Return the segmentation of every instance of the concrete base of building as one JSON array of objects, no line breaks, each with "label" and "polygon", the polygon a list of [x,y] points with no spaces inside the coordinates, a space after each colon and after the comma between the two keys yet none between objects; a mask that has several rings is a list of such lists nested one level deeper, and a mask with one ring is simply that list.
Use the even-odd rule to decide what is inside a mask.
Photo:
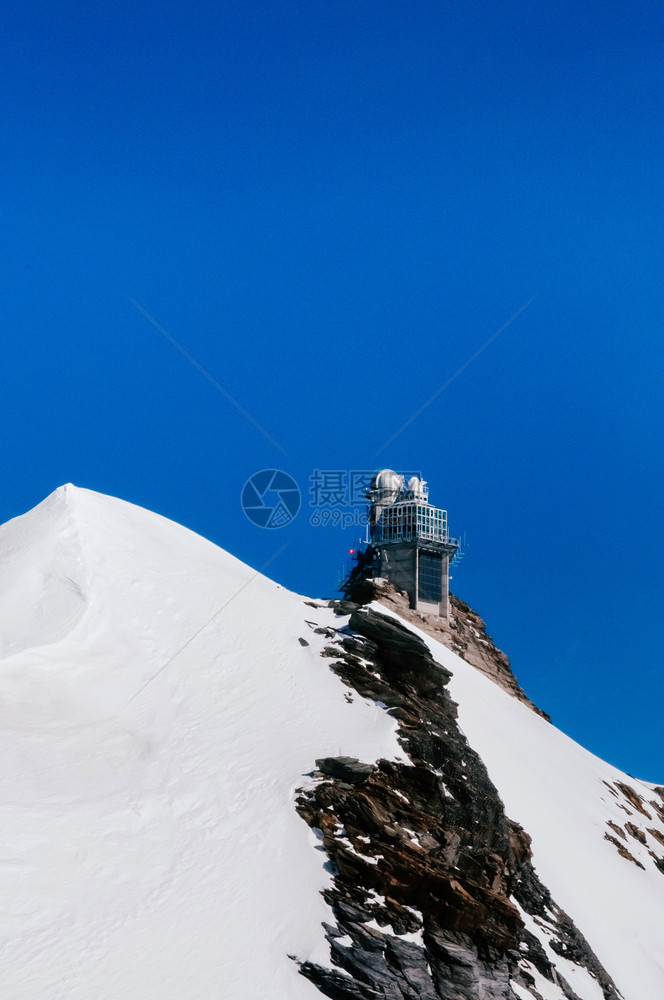
[{"label": "concrete base of building", "polygon": [[429,545],[418,542],[403,542],[403,543],[381,547],[380,576],[385,578],[399,591],[405,591],[408,595],[411,609],[427,614],[437,615],[444,618],[449,618],[449,553],[439,546]]}]

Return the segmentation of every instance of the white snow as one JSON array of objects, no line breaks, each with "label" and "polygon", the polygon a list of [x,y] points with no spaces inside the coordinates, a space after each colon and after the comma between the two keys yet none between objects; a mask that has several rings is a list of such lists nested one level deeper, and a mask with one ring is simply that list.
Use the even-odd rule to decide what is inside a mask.
[{"label": "white snow", "polygon": [[[554,984],[545,979],[537,969],[528,963],[525,963],[525,968],[534,980],[535,985],[534,987],[542,1000],[565,1000],[565,996],[560,986]],[[519,1000],[533,1000],[533,994],[517,983],[511,982],[511,985]]]},{"label": "white snow", "polygon": [[[555,967],[558,974],[562,975],[577,995],[587,1000],[604,1000],[603,991],[599,984],[586,969],[582,968],[556,952],[551,948],[550,943],[554,930],[552,926],[548,928],[543,927],[542,922],[525,913],[521,906],[516,904],[527,930],[538,937],[543,946],[549,960]],[[549,983],[547,989],[552,990],[558,988]],[[534,974],[531,966],[526,963],[529,973]],[[555,997],[562,996],[559,990]]]},{"label": "white snow", "polygon": [[[664,951],[661,938],[664,925],[664,876],[656,867],[646,848],[630,836],[623,842],[632,855],[644,865],[645,871],[619,855],[615,846],[604,839],[608,819],[621,826],[630,821],[644,832],[651,827],[664,834],[664,825],[648,802],[657,799],[652,786],[634,779],[596,757],[503,690],[461,658],[423,632],[406,623],[427,643],[437,661],[453,673],[448,689],[459,706],[459,722],[472,747],[480,754],[505,804],[507,815],[521,824],[532,838],[534,862],[538,875],[551,892],[555,901],[571,916],[627,1000],[661,1000],[664,995]],[[598,1000],[597,984],[589,976],[569,975],[569,963],[559,969],[584,1000]],[[612,796],[605,783],[622,782],[644,797],[650,820],[635,810],[621,792]],[[650,836],[647,842],[659,857],[664,856],[664,849]],[[391,614],[383,605],[375,604],[376,611]]]},{"label": "white snow", "polygon": [[[313,608],[194,533],[130,504],[70,486],[60,488],[33,511],[0,527],[0,882],[4,904],[0,913],[0,983],[8,1000],[226,1000],[311,1000],[320,993],[299,974],[291,955],[329,965],[330,953],[321,924],[332,916],[319,893],[332,879],[321,842],[294,810],[296,788],[311,786],[316,757],[345,754],[370,762],[380,757],[403,759],[392,717],[368,699],[352,699],[320,653],[330,640],[306,623],[339,628],[340,621],[321,601]],[[453,673],[449,688],[469,742],[482,757],[511,817],[532,836],[535,867],[556,901],[573,918],[627,1000],[660,1000],[664,995],[664,879],[648,852],[664,857],[664,848],[647,830],[664,831],[664,825],[652,807],[654,787],[630,778],[593,756],[421,631],[436,659]],[[600,1000],[597,982],[548,948],[546,929],[526,918],[581,1000]],[[641,870],[605,839],[609,819],[623,830],[629,821],[647,837],[645,846],[628,833],[616,839],[645,867]],[[620,781],[643,796],[650,819],[635,809],[616,783]],[[560,1000],[560,990],[531,969],[542,998]],[[515,983],[517,997],[531,995]]]},{"label": "white snow", "polygon": [[184,1000],[312,998],[318,992],[300,975],[289,955],[330,963],[321,923],[332,915],[319,894],[330,878],[318,840],[293,808],[295,793],[320,756],[346,754],[368,761],[401,752],[390,716],[360,699],[347,703],[344,689],[319,653],[328,640],[309,629],[304,619],[339,625],[331,610],[313,608],[203,539],[163,518],[120,501],[67,485],[30,513],[0,527],[0,876],[4,904],[0,917],[0,977],[4,996],[13,1000]]}]

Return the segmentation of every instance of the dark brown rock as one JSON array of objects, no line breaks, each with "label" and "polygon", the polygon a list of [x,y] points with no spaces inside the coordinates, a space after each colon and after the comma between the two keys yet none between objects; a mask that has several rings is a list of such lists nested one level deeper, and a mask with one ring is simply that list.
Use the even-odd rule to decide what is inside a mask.
[{"label": "dark brown rock", "polygon": [[361,784],[371,775],[376,768],[372,765],[361,763],[357,758],[341,756],[342,757],[329,757],[316,760],[316,768],[322,773],[331,777],[338,778],[342,781],[353,784]]},{"label": "dark brown rock", "polygon": [[[550,982],[558,982],[568,1000],[579,1000],[555,970],[538,940],[527,934],[515,902],[547,926],[559,952],[591,971],[602,987],[606,1000],[618,998],[614,985],[568,917],[557,907],[532,868],[530,838],[520,826],[510,821],[482,762],[458,728],[456,707],[446,689],[450,674],[434,662],[425,643],[406,628],[372,609],[355,609],[351,615],[352,635],[338,637],[327,650],[333,671],[363,697],[381,701],[399,722],[399,740],[409,762],[380,760],[377,765],[364,764],[361,783],[351,779],[360,764],[332,758],[315,762],[327,779],[299,795],[297,809],[308,824],[320,831],[335,874],[333,886],[323,894],[335,913],[336,925],[328,934],[333,961],[346,976],[305,962],[300,969],[327,996],[340,1000],[388,997],[398,1000],[515,1000],[509,978],[526,985],[529,975],[519,964],[529,960]],[[421,943],[401,940],[404,934],[422,930]]]},{"label": "dark brown rock", "polygon": [[[529,706],[533,711],[550,721],[548,714],[537,707],[525,694],[511,669],[509,657],[496,646],[488,633],[483,619],[464,602],[454,595],[450,595],[450,616],[448,620],[414,611],[410,608],[407,595],[399,592],[388,582],[382,579],[360,578],[353,587],[353,600],[362,604],[378,601],[446,646],[470,663],[509,693]],[[339,602],[339,607],[347,608],[349,602]],[[348,614],[347,610],[340,610],[339,614]]]}]

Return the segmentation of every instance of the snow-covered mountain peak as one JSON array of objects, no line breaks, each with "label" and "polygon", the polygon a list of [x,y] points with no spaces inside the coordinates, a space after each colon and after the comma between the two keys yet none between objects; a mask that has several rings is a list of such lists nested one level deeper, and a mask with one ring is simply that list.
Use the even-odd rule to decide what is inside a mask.
[{"label": "snow-covered mountain peak", "polygon": [[[312,1000],[322,992],[342,1000],[381,995],[401,1000],[657,1000],[664,994],[659,927],[664,923],[664,794],[593,757],[526,706],[496,650],[492,651],[502,690],[486,661],[466,662],[392,607],[311,600],[290,593],[201,537],[143,508],[68,484],[0,529],[0,883],[11,906],[0,919],[0,974],[9,1000],[113,1000],[122,994],[141,1000],[226,997],[247,1000]],[[462,605],[471,631],[480,619]]]},{"label": "snow-covered mountain peak", "polygon": [[[74,646],[89,644],[93,636],[112,635],[118,648],[125,646],[129,661],[138,657],[135,680],[141,678],[147,666],[167,652],[166,647],[153,648],[165,616],[175,607],[170,627],[177,633],[177,622],[183,621],[182,635],[195,623],[202,620],[257,574],[232,556],[182,526],[129,503],[69,484],[60,487],[32,510],[0,527],[0,654],[5,657],[52,646],[68,637]],[[256,586],[277,587],[261,577]]]},{"label": "snow-covered mountain peak", "polygon": [[83,559],[76,527],[69,504],[70,491],[65,487],[60,487],[30,512],[12,520],[0,528],[0,656],[5,657],[19,653],[24,649],[54,642],[63,637],[83,615],[85,606]]},{"label": "snow-covered mountain peak", "polygon": [[329,960],[322,924],[330,913],[319,893],[330,881],[316,839],[296,813],[292,800],[318,755],[345,753],[371,760],[400,753],[393,719],[371,702],[357,699],[352,703],[320,654],[328,638],[305,623],[310,618],[323,630],[339,623],[331,608],[313,607],[189,530],[129,503],[69,486],[0,529],[0,629],[5,657],[0,662],[0,881],[11,906],[0,920],[0,963],[4,995],[15,1000],[113,998],[122,995],[148,1000],[181,997],[310,998],[312,990],[289,955]]}]

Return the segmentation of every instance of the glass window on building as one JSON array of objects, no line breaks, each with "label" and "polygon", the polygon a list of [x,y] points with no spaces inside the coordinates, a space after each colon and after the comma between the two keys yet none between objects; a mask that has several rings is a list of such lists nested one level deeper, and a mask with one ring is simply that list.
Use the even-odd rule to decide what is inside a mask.
[{"label": "glass window on building", "polygon": [[442,600],[442,562],[440,556],[420,552],[419,557],[418,592],[418,599],[424,601],[438,603]]}]

